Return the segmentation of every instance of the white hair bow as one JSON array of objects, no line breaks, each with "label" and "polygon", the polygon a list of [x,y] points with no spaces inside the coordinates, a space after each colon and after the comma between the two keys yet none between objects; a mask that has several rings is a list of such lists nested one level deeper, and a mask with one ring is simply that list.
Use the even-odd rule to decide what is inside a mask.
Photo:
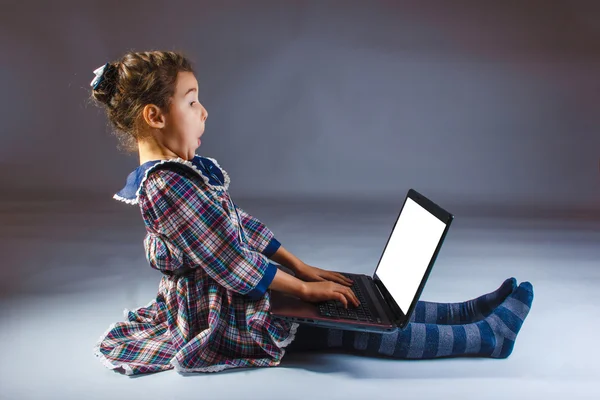
[{"label": "white hair bow", "polygon": [[102,82],[103,75],[107,66],[110,64],[108,63],[107,63],[102,66],[93,71],[93,72],[96,76],[89,85],[93,87],[93,89],[96,89],[98,85]]}]

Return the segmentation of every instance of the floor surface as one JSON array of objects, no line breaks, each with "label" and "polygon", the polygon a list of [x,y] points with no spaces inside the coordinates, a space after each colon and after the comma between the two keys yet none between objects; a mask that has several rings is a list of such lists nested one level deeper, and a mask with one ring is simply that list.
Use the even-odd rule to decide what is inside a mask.
[{"label": "floor surface", "polygon": [[[142,243],[144,230],[137,206],[113,203],[17,202],[0,204],[2,267],[0,310],[2,358],[0,362],[0,399],[198,399],[410,399],[467,398],[504,399],[596,399],[600,398],[600,348],[598,340],[600,309],[600,231],[598,221],[471,217],[461,212],[455,220],[422,295],[421,300],[448,302],[467,300],[497,288],[506,277],[515,276],[519,282],[527,280],[534,284],[535,300],[509,359],[388,360],[334,353],[289,354],[277,368],[235,369],[213,374],[178,375],[174,370],[131,378],[107,369],[92,354],[92,347],[111,323],[122,320],[122,309],[143,306],[155,295],[160,275],[146,264]],[[398,210],[393,206],[340,205],[320,204],[286,205],[272,202],[238,203],[269,226],[286,248],[304,261],[322,268],[371,274],[377,264]]]}]

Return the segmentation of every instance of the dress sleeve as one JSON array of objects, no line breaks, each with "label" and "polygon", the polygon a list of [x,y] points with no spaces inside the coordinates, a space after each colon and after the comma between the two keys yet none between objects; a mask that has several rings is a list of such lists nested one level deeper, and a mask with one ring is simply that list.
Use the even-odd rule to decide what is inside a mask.
[{"label": "dress sleeve", "polygon": [[248,213],[236,204],[234,202],[234,205],[239,215],[244,231],[247,236],[249,244],[254,250],[259,252],[270,258],[272,257],[274,253],[278,250],[281,244],[274,236],[273,232],[264,224],[258,219]]},{"label": "dress sleeve", "polygon": [[210,277],[225,288],[257,300],[262,297],[274,278],[277,267],[262,254],[248,248],[240,243],[238,233],[229,216],[221,205],[212,201],[207,193],[198,188],[191,179],[180,173],[167,169],[160,169],[150,173],[145,183],[145,190],[150,218],[154,230],[178,248],[184,254],[191,268],[203,268]]}]

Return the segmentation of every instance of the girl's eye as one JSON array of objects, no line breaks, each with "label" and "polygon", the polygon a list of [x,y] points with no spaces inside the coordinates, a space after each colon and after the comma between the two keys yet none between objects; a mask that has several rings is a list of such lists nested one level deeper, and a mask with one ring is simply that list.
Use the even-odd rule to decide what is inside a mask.
[{"label": "girl's eye", "polygon": [[194,101],[193,101],[189,104],[191,105],[196,102]]}]

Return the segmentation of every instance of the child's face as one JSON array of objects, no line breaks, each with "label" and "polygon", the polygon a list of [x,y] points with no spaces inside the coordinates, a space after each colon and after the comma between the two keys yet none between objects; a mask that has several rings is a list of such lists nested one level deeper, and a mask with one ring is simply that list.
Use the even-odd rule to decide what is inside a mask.
[{"label": "child's face", "polygon": [[203,134],[205,129],[205,122],[208,115],[207,111],[198,100],[198,83],[193,73],[189,72],[179,72],[177,77],[175,93],[170,106],[169,112],[165,117],[166,127],[165,137],[165,144],[182,158],[191,159],[194,155],[196,150],[200,145],[200,138]]}]

